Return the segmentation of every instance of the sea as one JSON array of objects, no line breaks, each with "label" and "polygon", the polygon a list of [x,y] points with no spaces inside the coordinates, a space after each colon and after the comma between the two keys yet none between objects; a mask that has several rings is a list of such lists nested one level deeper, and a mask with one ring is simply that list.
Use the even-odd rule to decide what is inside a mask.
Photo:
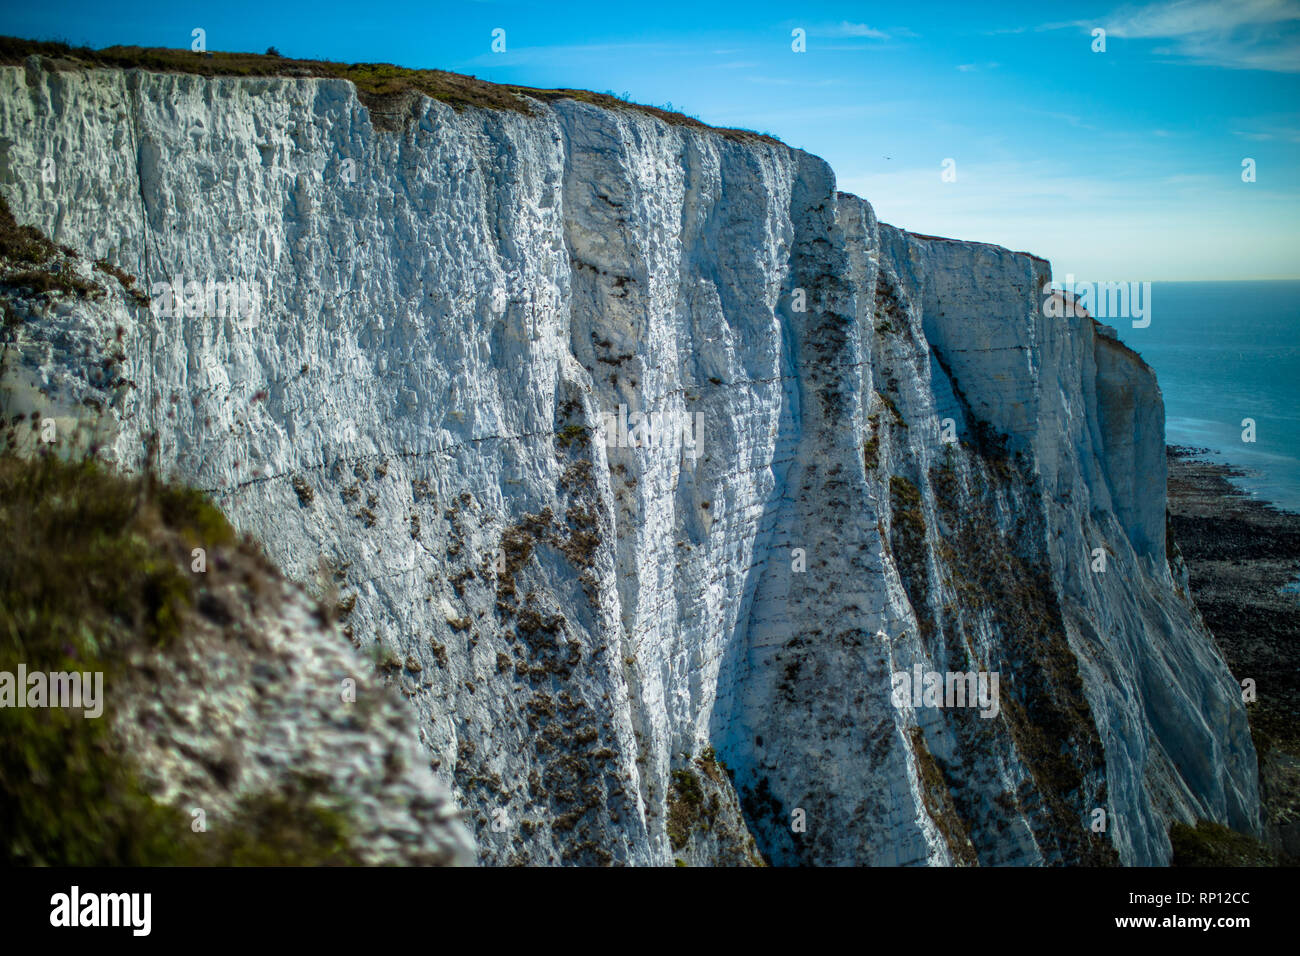
[{"label": "sea", "polygon": [[[1102,319],[1117,330],[1119,338],[1154,368],[1164,399],[1166,414],[1166,443],[1209,449],[1204,459],[1238,467],[1245,473],[1235,482],[1252,496],[1289,511],[1300,512],[1300,280],[1215,282],[1152,282],[1150,292],[1149,327],[1133,328],[1131,319]],[[1254,421],[1254,442],[1247,439],[1245,418]]]}]

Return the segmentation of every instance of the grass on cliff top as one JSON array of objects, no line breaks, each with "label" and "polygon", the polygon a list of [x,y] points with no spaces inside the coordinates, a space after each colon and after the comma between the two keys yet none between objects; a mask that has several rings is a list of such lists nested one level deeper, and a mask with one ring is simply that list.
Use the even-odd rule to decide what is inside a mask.
[{"label": "grass on cliff top", "polygon": [[103,716],[91,720],[78,709],[0,706],[0,863],[8,865],[193,865],[350,863],[344,819],[311,803],[310,791],[294,788],[245,798],[231,824],[216,832],[193,834],[186,809],[157,803],[142,787],[135,768],[111,729],[114,694],[132,648],[166,647],[185,638],[186,621],[196,602],[197,585],[189,567],[190,547],[238,547],[237,536],[220,511],[202,494],[184,487],[119,476],[90,461],[66,462],[50,454],[28,459],[0,451],[0,661],[0,671],[16,676],[19,663],[31,672],[103,672]]},{"label": "grass on cliff top", "polygon": [[541,101],[572,99],[612,109],[631,110],[651,115],[669,124],[714,132],[736,141],[759,141],[780,144],[775,138],[754,131],[713,127],[690,116],[652,106],[631,103],[611,94],[571,89],[544,89],[491,83],[474,77],[435,69],[412,69],[384,63],[347,64],[328,61],[291,59],[269,53],[194,52],[180,49],[115,46],[97,50],[55,42],[0,36],[0,64],[21,64],[26,57],[36,55],[49,59],[54,68],[71,69],[101,67],[219,76],[340,78],[352,81],[366,106],[407,91],[419,92],[461,110],[469,107],[531,113],[528,98]]}]

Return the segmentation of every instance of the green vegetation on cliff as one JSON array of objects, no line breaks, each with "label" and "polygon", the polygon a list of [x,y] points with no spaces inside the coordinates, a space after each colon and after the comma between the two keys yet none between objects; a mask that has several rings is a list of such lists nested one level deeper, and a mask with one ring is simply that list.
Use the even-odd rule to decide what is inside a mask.
[{"label": "green vegetation on cliff", "polygon": [[[130,757],[113,734],[114,690],[134,651],[169,647],[186,638],[186,624],[198,597],[197,576],[189,572],[192,548],[201,546],[211,553],[254,550],[239,539],[220,511],[203,495],[187,488],[119,476],[90,461],[68,463],[50,454],[28,460],[6,452],[0,455],[0,667],[0,672],[93,672],[103,672],[103,715],[93,719],[77,708],[0,706],[0,863],[27,865],[314,864],[351,862],[344,819],[311,803],[310,786],[243,799],[233,824],[218,833],[193,833],[189,815],[181,808],[160,804],[145,791]],[[25,423],[8,422],[10,433]]]},{"label": "green vegetation on cliff", "polygon": [[1195,827],[1177,821],[1170,827],[1170,837],[1173,851],[1171,865],[1177,867],[1212,867],[1275,866],[1277,861],[1267,847],[1256,839],[1211,821],[1198,820]]},{"label": "green vegetation on cliff", "polygon": [[117,46],[96,50],[59,43],[0,36],[0,64],[20,64],[27,56],[41,56],[58,69],[99,68],[139,69],[163,73],[182,73],[212,76],[337,78],[352,81],[366,107],[382,112],[387,101],[412,91],[446,103],[455,109],[476,108],[532,113],[529,100],[546,102],[563,99],[579,100],[609,109],[632,110],[654,116],[669,124],[718,133],[733,140],[779,143],[775,138],[747,130],[717,128],[672,110],[632,103],[612,94],[573,89],[544,89],[492,83],[471,76],[433,69],[412,69],[384,63],[347,64],[327,61],[287,59],[269,51],[265,54]]}]

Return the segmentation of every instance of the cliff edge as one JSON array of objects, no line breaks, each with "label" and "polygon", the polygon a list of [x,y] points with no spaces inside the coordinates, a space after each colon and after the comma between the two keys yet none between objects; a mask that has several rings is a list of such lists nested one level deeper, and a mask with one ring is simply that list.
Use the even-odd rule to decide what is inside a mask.
[{"label": "cliff edge", "polygon": [[[136,278],[93,299],[5,285],[4,413],[49,416],[127,469],[154,433],[160,469],[211,493],[240,530],[254,531],[287,574],[308,581],[322,558],[340,571],[350,639],[409,663],[388,676],[417,712],[421,745],[470,817],[482,863],[1073,864],[1166,864],[1171,821],[1210,820],[1259,834],[1258,774],[1240,692],[1165,553],[1163,408],[1153,372],[1089,318],[1045,318],[1046,261],[990,245],[920,237],[878,222],[868,202],[839,192],[824,161],[764,138],[733,136],[582,98],[533,98],[528,111],[457,107],[414,93],[381,123],[344,78],[206,76],[112,68],[62,69],[33,56],[0,70],[0,190],[18,218],[81,254],[87,282],[95,259]],[[1000,675],[996,713],[894,700],[892,675],[916,670]]]}]

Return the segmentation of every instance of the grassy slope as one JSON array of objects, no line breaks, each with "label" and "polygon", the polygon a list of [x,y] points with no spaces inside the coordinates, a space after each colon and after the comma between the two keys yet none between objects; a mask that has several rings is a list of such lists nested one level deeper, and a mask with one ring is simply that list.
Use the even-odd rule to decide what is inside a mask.
[{"label": "grassy slope", "polygon": [[[295,786],[246,798],[223,833],[194,834],[185,810],[157,803],[143,788],[133,761],[112,732],[115,678],[126,674],[133,651],[173,646],[184,639],[204,585],[188,568],[194,546],[245,564],[257,575],[278,576],[252,542],[239,539],[222,514],[203,495],[185,487],[113,474],[92,461],[65,461],[49,453],[26,459],[15,452],[40,425],[39,413],[0,420],[0,672],[16,675],[20,663],[33,672],[103,672],[104,714],[96,719],[56,707],[0,706],[0,865],[324,864],[356,862],[348,845],[347,820],[312,803],[310,788]],[[37,229],[17,225],[7,204],[0,198],[0,285],[43,298],[86,298],[104,294],[69,268],[75,251],[55,245]],[[129,295],[134,280],[104,262],[98,270],[117,277]],[[13,333],[7,296],[0,338]]]},{"label": "grassy slope", "polygon": [[[115,681],[124,674],[132,651],[186,640],[186,622],[194,610],[202,584],[187,570],[192,546],[264,564],[251,543],[239,540],[220,512],[202,495],[187,488],[116,475],[90,461],[66,462],[50,454],[28,459],[0,452],[0,670],[15,675],[20,662],[32,671],[104,672],[104,715],[94,720],[58,707],[0,709],[0,863],[26,865],[146,865],[337,864],[353,862],[346,819],[312,804],[308,790],[260,794],[243,802],[232,825],[219,833],[195,834],[185,810],[157,803],[141,786],[133,762],[111,732]],[[6,423],[11,433],[25,423]]]}]

